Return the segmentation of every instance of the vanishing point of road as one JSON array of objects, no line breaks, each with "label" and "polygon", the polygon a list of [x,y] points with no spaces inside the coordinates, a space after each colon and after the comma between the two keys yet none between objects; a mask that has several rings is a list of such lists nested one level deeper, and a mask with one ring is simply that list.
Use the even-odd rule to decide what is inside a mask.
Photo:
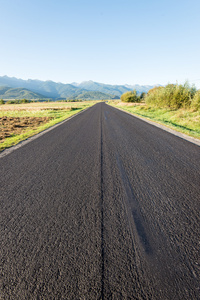
[{"label": "vanishing point of road", "polygon": [[90,299],[156,299],[163,300],[184,299],[195,300],[200,298],[200,147],[103,103],[99,103],[22,147],[0,158],[1,177],[0,182],[0,259],[0,299]]}]

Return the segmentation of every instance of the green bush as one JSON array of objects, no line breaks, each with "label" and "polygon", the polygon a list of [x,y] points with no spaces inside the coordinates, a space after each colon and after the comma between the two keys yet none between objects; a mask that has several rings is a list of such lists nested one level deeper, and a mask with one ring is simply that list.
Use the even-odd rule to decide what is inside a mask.
[{"label": "green bush", "polygon": [[5,104],[5,101],[2,99],[0,99],[0,105]]},{"label": "green bush", "polygon": [[5,103],[8,104],[16,104],[16,100],[9,100]]},{"label": "green bush", "polygon": [[144,93],[143,91],[140,96],[141,101],[144,100],[144,99],[146,95],[145,91]]},{"label": "green bush", "polygon": [[173,84],[169,84],[165,87],[156,87],[150,90],[145,98],[146,105],[147,104],[152,106],[161,107],[167,107],[173,109],[185,108],[189,108],[191,105],[196,94],[196,89],[194,86],[190,87],[190,86],[187,82],[183,85]]},{"label": "green bush", "polygon": [[31,101],[26,99],[22,99],[21,101],[20,99],[20,103],[30,103]]},{"label": "green bush", "polygon": [[125,93],[121,95],[121,101],[124,102],[132,102],[137,103],[141,102],[141,100],[140,96],[137,95],[137,91],[135,90],[131,91]]},{"label": "green bush", "polygon": [[194,108],[198,110],[200,110],[200,90],[198,90],[195,94],[193,98],[191,103],[191,107]]},{"label": "green bush", "polygon": [[152,106],[156,106],[158,107],[163,105],[164,91],[164,87],[155,87],[151,89],[150,89],[147,94],[145,98],[145,103]]}]

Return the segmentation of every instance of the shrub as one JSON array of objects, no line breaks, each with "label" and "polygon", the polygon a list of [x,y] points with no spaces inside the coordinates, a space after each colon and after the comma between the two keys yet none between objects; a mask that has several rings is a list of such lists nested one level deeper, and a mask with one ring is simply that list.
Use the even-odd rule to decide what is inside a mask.
[{"label": "shrub", "polygon": [[0,99],[0,105],[5,104],[5,101],[2,99]]},{"label": "shrub", "polygon": [[140,99],[141,101],[144,100],[144,99],[146,95],[145,91],[144,93],[143,91],[140,96]]},{"label": "shrub", "polygon": [[9,100],[5,103],[8,104],[16,104],[16,100]]},{"label": "shrub", "polygon": [[125,93],[121,95],[121,101],[124,102],[134,102],[136,103],[141,102],[140,96],[137,96],[137,91],[135,90],[131,91]]},{"label": "shrub", "polygon": [[22,99],[21,101],[20,99],[20,103],[30,103],[31,101],[26,99]]},{"label": "shrub", "polygon": [[191,103],[191,107],[194,108],[198,110],[200,110],[200,90],[198,90],[195,94],[193,98]]},{"label": "shrub", "polygon": [[165,87],[156,87],[150,90],[149,91],[145,99],[145,102],[150,105],[160,107],[168,107],[172,109],[178,109],[183,107],[185,108],[190,107],[193,98],[195,97],[196,93],[196,89],[194,86],[190,87],[187,81],[184,85],[173,84],[169,84]]},{"label": "shrub", "polygon": [[154,106],[158,106],[163,105],[160,103],[162,103],[164,95],[164,87],[155,87],[151,89],[150,89],[147,94],[145,98],[145,100],[146,104]]}]

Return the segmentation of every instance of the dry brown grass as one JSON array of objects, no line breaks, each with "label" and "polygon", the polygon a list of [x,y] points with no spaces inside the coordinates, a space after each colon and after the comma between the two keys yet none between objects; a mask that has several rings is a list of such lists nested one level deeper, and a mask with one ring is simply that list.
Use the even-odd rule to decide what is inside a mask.
[{"label": "dry brown grass", "polygon": [[2,142],[6,139],[4,138],[10,137],[14,135],[23,133],[28,128],[34,129],[41,125],[46,123],[53,118],[47,117],[9,117],[3,116],[5,117],[0,118],[0,141]]},{"label": "dry brown grass", "polygon": [[20,104],[10,104],[0,105],[0,111],[34,111],[51,110],[69,110],[76,105],[71,105],[67,103],[59,103],[59,105],[53,102],[54,103],[38,103]]}]

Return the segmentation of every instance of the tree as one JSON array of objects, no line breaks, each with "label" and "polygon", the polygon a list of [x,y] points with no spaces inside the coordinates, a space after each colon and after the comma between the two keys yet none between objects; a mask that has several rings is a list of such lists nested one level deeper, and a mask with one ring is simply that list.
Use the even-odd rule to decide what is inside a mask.
[{"label": "tree", "polygon": [[140,96],[141,102],[145,97],[146,93],[144,92],[142,92]]}]

